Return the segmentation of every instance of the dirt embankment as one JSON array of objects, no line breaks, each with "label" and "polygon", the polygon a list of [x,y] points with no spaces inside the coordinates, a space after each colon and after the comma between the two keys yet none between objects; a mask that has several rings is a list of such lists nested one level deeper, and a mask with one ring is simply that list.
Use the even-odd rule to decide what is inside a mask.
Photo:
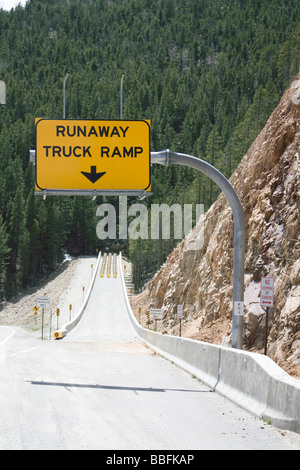
[{"label": "dirt embankment", "polygon": [[[79,309],[83,300],[84,293],[88,289],[97,260],[96,257],[80,257],[67,260],[40,285],[34,288],[27,289],[26,291],[3,304],[0,313],[0,325],[7,325],[18,326],[38,332],[41,328],[41,308],[35,317],[33,309],[38,298],[45,297],[51,299],[51,305],[50,309],[45,309],[44,314],[44,325],[46,329],[50,324],[50,317],[52,320],[52,325],[56,328],[57,324],[56,309],[59,308],[60,314],[58,319],[59,325],[69,322],[70,315],[75,315]],[[73,306],[70,312],[70,305]]]}]

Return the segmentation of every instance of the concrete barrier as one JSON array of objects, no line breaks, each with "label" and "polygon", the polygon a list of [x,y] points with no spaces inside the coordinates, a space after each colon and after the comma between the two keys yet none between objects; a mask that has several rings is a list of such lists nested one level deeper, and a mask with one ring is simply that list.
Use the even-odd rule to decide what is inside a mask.
[{"label": "concrete barrier", "polygon": [[[95,269],[90,285],[82,305],[78,313],[75,318],[66,324],[62,326],[63,327],[59,330],[55,330],[53,333],[53,337],[57,339],[61,339],[78,324],[84,313],[88,303],[94,284],[98,270],[101,258],[101,252],[99,252]],[[56,334],[61,333],[58,335]]]},{"label": "concrete barrier", "polygon": [[139,336],[140,336],[155,349],[170,360],[174,362],[194,375],[199,376],[199,370],[201,370],[201,380],[212,389],[214,389],[218,381],[219,369],[219,350],[217,346],[202,342],[168,335],[164,335],[150,330],[145,330],[146,333],[139,331]]},{"label": "concrete barrier", "polygon": [[209,387],[235,403],[252,414],[270,422],[277,427],[300,433],[300,381],[290,376],[267,356],[238,349],[234,349],[184,338],[161,334],[141,327],[133,314],[127,294],[123,273],[121,255],[119,255],[119,268],[122,278],[122,285],[125,302],[130,321],[136,333],[156,351],[198,378]]}]

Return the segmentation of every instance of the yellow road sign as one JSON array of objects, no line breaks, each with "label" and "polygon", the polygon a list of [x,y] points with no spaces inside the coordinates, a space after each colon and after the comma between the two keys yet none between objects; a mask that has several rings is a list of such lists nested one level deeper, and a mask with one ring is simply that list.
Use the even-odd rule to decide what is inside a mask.
[{"label": "yellow road sign", "polygon": [[142,190],[150,191],[150,126],[149,122],[142,120],[127,121],[123,120],[60,120],[36,119],[36,191],[51,190]]},{"label": "yellow road sign", "polygon": [[57,331],[53,333],[53,337],[57,339],[63,338],[62,337],[62,332],[58,331]]}]

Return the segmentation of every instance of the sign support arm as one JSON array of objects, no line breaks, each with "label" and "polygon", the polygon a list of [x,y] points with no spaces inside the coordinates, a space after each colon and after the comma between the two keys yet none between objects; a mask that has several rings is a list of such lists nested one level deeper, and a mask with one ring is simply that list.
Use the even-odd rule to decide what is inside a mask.
[{"label": "sign support arm", "polygon": [[151,152],[151,163],[157,163],[167,166],[171,164],[177,164],[191,167],[203,173],[215,182],[224,193],[232,210],[234,225],[234,249],[233,272],[233,294],[232,317],[232,348],[242,349],[243,341],[243,315],[235,315],[234,310],[234,301],[244,301],[244,263],[245,241],[245,226],[243,209],[240,201],[235,191],[230,183],[221,172],[207,162],[193,156],[174,152],[167,149],[159,152]]}]

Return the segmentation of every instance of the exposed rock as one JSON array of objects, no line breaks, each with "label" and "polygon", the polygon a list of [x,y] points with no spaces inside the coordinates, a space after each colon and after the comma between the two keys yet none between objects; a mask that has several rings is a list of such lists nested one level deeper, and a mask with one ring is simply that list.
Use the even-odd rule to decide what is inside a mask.
[{"label": "exposed rock", "polygon": [[[230,180],[240,198],[245,214],[246,227],[244,349],[263,352],[265,332],[265,312],[260,306],[260,281],[263,276],[274,276],[274,307],[269,314],[268,355],[290,374],[300,378],[300,169],[300,104],[293,98],[300,90],[299,76],[285,93],[260,134],[242,160]],[[149,283],[144,292],[133,299],[134,311],[140,306],[164,307],[165,313],[163,321],[159,322],[161,330],[166,330],[170,333],[178,334],[178,321],[176,317],[176,304],[184,304],[184,319],[181,335],[219,344],[230,344],[232,309],[233,224],[231,210],[222,193],[197,226],[177,247],[169,256],[165,264]],[[191,250],[192,241],[204,223],[204,243],[201,249]]]}]

